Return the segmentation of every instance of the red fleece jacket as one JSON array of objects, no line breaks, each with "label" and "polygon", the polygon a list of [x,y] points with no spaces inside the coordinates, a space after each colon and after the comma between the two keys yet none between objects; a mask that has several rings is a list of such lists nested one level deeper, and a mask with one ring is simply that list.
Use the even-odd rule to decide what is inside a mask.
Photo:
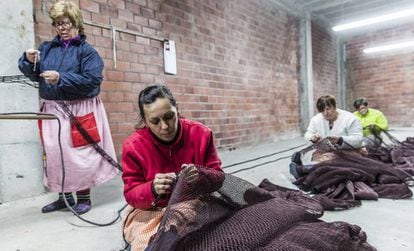
[{"label": "red fleece jacket", "polygon": [[[204,187],[215,188],[211,191],[204,192],[212,192],[220,187],[224,179],[224,174],[221,168],[221,160],[219,159],[213,138],[212,131],[201,123],[184,119],[179,120],[180,125],[179,134],[176,140],[169,145],[163,144],[156,140],[150,131],[147,127],[138,130],[126,139],[123,146],[122,160],[123,172],[122,176],[124,184],[124,195],[126,200],[131,206],[141,209],[150,209],[155,197],[151,189],[152,183],[157,173],[180,172],[182,164],[194,164],[198,166],[208,167],[200,177],[197,184],[206,184],[202,182],[210,182],[208,186],[200,185],[200,190]],[[168,202],[169,196],[157,203],[158,206],[165,207]]]}]

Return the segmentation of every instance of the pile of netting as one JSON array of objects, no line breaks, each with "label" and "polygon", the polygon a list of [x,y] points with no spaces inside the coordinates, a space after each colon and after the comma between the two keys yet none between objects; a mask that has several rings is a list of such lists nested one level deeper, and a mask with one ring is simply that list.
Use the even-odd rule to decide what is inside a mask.
[{"label": "pile of netting", "polygon": [[[368,156],[354,150],[344,150],[331,148],[329,153],[335,157],[315,164],[310,168],[306,166],[297,166],[297,170],[299,177],[294,183],[302,190],[310,192],[315,195],[313,198],[319,201],[325,210],[341,210],[360,205],[362,200],[376,200],[380,198],[400,199],[411,198],[413,194],[409,186],[414,185],[413,174],[414,176],[414,138],[408,138],[402,143],[393,138],[394,145],[381,145],[374,148],[370,148]],[[314,144],[311,149],[326,151],[326,142]]]},{"label": "pile of netting", "polygon": [[404,170],[408,173],[414,176],[414,137],[407,137],[402,143],[387,131],[382,131],[383,134],[387,136],[391,143],[386,143],[376,134],[375,136],[380,139],[381,144],[375,146],[368,149],[368,156],[373,159],[375,159],[385,163],[391,163],[399,168]]},{"label": "pile of netting", "polygon": [[319,219],[323,214],[323,209],[319,202],[300,191],[280,187],[266,180],[257,186],[231,175],[226,174],[222,187],[216,192],[212,194],[203,194],[188,186],[183,177],[179,177],[157,232],[151,239],[146,250],[215,250],[219,251],[224,250],[315,250],[377,250],[366,242],[367,237],[360,227],[344,222],[325,222]]}]

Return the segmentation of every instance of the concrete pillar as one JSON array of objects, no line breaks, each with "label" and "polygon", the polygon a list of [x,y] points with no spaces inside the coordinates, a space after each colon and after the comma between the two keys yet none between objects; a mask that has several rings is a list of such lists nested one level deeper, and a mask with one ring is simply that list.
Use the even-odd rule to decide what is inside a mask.
[{"label": "concrete pillar", "polygon": [[300,76],[299,91],[300,103],[301,121],[300,126],[302,132],[306,131],[308,125],[310,120],[314,113],[313,80],[312,52],[312,45],[311,22],[310,13],[305,13],[305,15],[301,18],[300,23],[300,36],[299,41],[300,63]]},{"label": "concrete pillar", "polygon": [[344,42],[338,37],[336,37],[336,41],[337,61],[337,74],[338,92],[337,97],[339,97],[338,103],[340,108],[348,110],[347,104],[346,101],[346,70],[346,55]]},{"label": "concrete pillar", "polygon": [[[41,148],[37,125],[37,121],[19,120],[8,120],[0,119],[0,203],[40,194],[44,191],[42,180],[43,172],[41,154]],[[18,59],[26,49],[34,47],[34,35],[33,12],[32,1],[22,0],[16,0],[12,1],[3,1],[0,19],[0,32],[2,36],[0,43],[1,52],[0,71],[0,113],[21,112],[37,112],[39,107],[38,90],[34,88],[19,82],[12,83],[4,80],[4,76],[18,75],[21,74],[17,66]]]}]

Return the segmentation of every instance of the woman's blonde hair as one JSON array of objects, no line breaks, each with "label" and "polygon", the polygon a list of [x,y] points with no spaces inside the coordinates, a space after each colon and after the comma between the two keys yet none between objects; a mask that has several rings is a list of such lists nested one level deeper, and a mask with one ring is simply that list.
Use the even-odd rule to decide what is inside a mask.
[{"label": "woman's blonde hair", "polygon": [[52,20],[52,24],[55,25],[56,20],[62,17],[68,17],[74,27],[77,28],[79,33],[83,35],[84,29],[83,24],[83,20],[81,12],[78,6],[74,3],[70,1],[59,1],[54,4],[51,7],[48,12],[49,16]]}]

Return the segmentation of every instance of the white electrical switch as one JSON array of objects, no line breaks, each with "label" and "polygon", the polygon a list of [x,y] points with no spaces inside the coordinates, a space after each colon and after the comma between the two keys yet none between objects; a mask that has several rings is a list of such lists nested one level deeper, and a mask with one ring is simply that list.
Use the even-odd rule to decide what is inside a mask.
[{"label": "white electrical switch", "polygon": [[174,75],[177,74],[176,55],[175,42],[171,40],[165,40],[164,43],[164,70],[166,74],[170,74]]}]

